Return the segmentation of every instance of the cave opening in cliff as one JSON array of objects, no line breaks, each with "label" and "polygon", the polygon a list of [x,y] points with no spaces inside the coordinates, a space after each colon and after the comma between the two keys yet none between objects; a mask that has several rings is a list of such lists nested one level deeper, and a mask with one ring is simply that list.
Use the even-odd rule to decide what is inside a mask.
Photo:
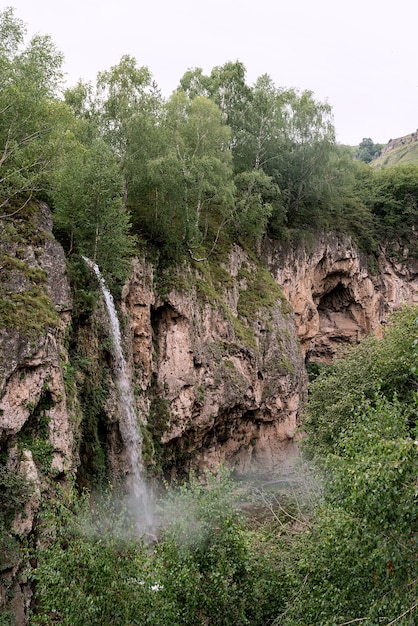
[{"label": "cave opening in cliff", "polygon": [[[357,310],[358,306],[353,295],[351,288],[343,283],[344,277],[334,276],[328,278],[328,290],[326,280],[324,290],[318,301],[317,308],[319,326],[307,349],[305,359],[305,364],[320,363],[331,363],[335,355],[336,349],[339,344],[344,344],[358,340],[359,330]],[[312,372],[313,377],[317,374]]]},{"label": "cave opening in cliff", "polygon": [[349,289],[340,282],[332,289],[321,296],[318,305],[318,311],[330,311],[341,312],[348,308],[353,301],[353,299]]},{"label": "cave opening in cliff", "polygon": [[152,307],[150,312],[151,316],[151,324],[153,332],[154,340],[162,333],[164,335],[166,331],[169,326],[177,324],[178,319],[183,316],[177,311],[168,303],[164,303],[163,305],[156,307]]}]

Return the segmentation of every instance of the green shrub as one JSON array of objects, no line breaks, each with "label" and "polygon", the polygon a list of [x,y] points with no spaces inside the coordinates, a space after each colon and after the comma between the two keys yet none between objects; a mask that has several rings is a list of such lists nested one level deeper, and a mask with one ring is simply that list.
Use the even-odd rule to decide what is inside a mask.
[{"label": "green shrub", "polygon": [[0,523],[8,528],[16,515],[23,507],[30,492],[30,483],[22,476],[0,462]]},{"label": "green shrub", "polygon": [[134,518],[110,493],[100,502],[96,499],[90,507],[88,493],[70,506],[61,500],[51,503],[43,514],[43,550],[36,553],[38,564],[31,577],[35,583],[37,608],[29,623],[38,625],[58,622],[67,626],[84,626],[88,624],[102,624],[166,626],[245,626],[264,626],[284,607],[289,578],[284,572],[280,557],[280,542],[273,536],[263,536],[263,531],[252,532],[236,506],[232,490],[234,485],[227,474],[217,478],[208,474],[205,487],[192,476],[189,484],[174,490],[170,488],[166,496],[158,502],[159,538],[157,545],[147,545],[137,533]]},{"label": "green shrub", "polygon": [[356,423],[356,411],[365,398],[372,401],[378,391],[390,400],[397,394],[402,401],[406,411],[409,406],[411,423],[415,422],[415,394],[417,386],[417,356],[414,346],[418,336],[418,307],[410,306],[394,314],[381,339],[370,336],[364,340],[360,344],[349,349],[329,367],[323,370],[311,383],[309,389],[309,400],[305,408],[303,421],[304,429],[309,435],[305,443],[305,450],[316,456],[331,452],[344,428],[350,423]]},{"label": "green shrub", "polygon": [[416,623],[418,554],[416,547],[418,532],[417,486],[418,456],[416,417],[418,400],[416,389],[418,331],[416,307],[408,307],[394,316],[382,340],[366,339],[313,381],[306,411],[306,447],[320,464],[326,478],[324,502],[319,508],[309,533],[301,537],[296,548],[298,556],[294,568],[300,581],[295,584],[295,600],[288,604],[283,624],[305,626],[316,624],[332,626],[357,622],[369,626],[380,624],[400,624],[409,626]]},{"label": "green shrub", "polygon": [[382,623],[415,624],[418,560],[416,541],[418,530],[418,510],[416,500],[416,479],[418,468],[418,450],[415,439],[409,435],[408,419],[399,401],[390,402],[378,396],[372,405],[368,401],[358,410],[355,423],[348,425],[339,438],[335,454],[327,456],[325,464],[328,479],[324,505],[319,509],[311,531],[300,545],[295,569],[298,573],[300,594],[297,601],[289,606],[286,624],[310,625],[315,624],[333,625],[359,621],[369,626]]}]

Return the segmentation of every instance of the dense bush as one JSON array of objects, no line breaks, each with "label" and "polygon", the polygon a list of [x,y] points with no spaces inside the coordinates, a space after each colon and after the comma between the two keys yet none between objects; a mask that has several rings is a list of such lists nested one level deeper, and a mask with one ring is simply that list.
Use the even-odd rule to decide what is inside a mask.
[{"label": "dense bush", "polygon": [[[83,626],[87,624],[101,624],[169,626],[195,626],[208,624],[222,626],[264,625],[284,609],[290,583],[289,572],[277,553],[280,540],[273,535],[250,529],[234,503],[233,484],[226,475],[216,479],[208,475],[208,484],[204,486],[192,477],[189,484],[171,492],[159,504],[159,542],[154,546],[148,545],[135,533],[135,520],[109,495],[101,503],[91,507],[86,497],[70,507],[57,502],[45,512],[44,540],[45,548],[37,553],[38,565],[31,576],[36,584],[37,607],[30,624],[47,624],[58,622],[68,626]],[[282,530],[287,523],[281,522]]]},{"label": "dense bush", "polygon": [[299,576],[299,596],[289,607],[284,624],[304,625],[319,624],[330,626],[359,622],[368,626],[382,624],[415,625],[417,608],[418,533],[417,478],[418,472],[416,367],[417,355],[417,308],[410,307],[397,314],[381,340],[369,339],[352,349],[331,368],[322,372],[311,386],[311,394],[307,409],[307,448],[320,463],[325,479],[324,501],[318,508],[310,533],[301,539],[298,552],[300,557],[295,566]]},{"label": "dense bush", "polygon": [[395,313],[385,330],[382,341],[371,335],[358,345],[350,348],[334,361],[335,362],[311,383],[309,391],[309,400],[304,413],[304,428],[309,434],[304,447],[312,454],[326,454],[333,451],[343,430],[349,425],[358,422],[357,410],[364,398],[372,401],[378,391],[391,401],[396,394],[402,402],[404,409],[410,416],[411,424],[415,422],[416,417],[415,400],[418,381],[417,376],[418,358],[414,342],[418,339],[418,309],[412,306]]},{"label": "dense bush", "polygon": [[13,522],[16,516],[23,511],[26,502],[32,491],[33,485],[25,477],[3,463],[3,453],[0,457],[0,565],[1,583],[0,606],[0,626],[13,626],[15,622],[10,606],[10,599],[13,595],[13,580],[5,573],[11,571],[18,566],[24,553],[22,543],[17,535],[13,530]]},{"label": "dense bush", "polygon": [[383,240],[396,241],[400,238],[411,245],[411,238],[417,221],[418,213],[417,197],[418,191],[418,165],[398,165],[377,171],[374,175],[370,206],[375,217],[379,236]]}]

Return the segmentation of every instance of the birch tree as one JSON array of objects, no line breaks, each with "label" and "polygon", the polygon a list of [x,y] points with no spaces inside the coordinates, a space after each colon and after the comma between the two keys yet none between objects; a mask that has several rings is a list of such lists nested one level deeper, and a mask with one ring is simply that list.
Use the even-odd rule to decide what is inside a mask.
[{"label": "birch tree", "polygon": [[[170,204],[170,195],[174,193],[176,200],[177,223],[182,229],[182,239],[190,255],[195,258],[197,249],[204,255],[210,254],[217,241],[221,229],[232,217],[235,188],[233,182],[232,155],[229,148],[230,128],[223,123],[221,110],[208,98],[200,95],[190,101],[186,93],[179,91],[173,95],[168,103],[165,123],[166,133],[166,147],[163,155],[149,164],[151,175],[157,187],[165,190],[165,202]],[[163,183],[168,171],[171,178],[170,190]]]},{"label": "birch tree", "polygon": [[24,23],[15,17],[12,8],[7,8],[0,15],[0,214],[3,218],[18,213],[35,194],[45,190],[56,152],[56,139],[60,116],[65,115],[65,108],[60,106],[54,99],[62,78],[62,55],[57,50],[49,36],[36,35],[26,44],[26,29]]}]

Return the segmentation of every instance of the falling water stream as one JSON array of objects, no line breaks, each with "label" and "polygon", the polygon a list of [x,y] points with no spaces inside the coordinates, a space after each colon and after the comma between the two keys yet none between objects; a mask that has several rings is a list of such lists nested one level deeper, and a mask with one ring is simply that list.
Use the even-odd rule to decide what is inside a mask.
[{"label": "falling water stream", "polygon": [[123,353],[119,321],[114,304],[113,297],[107,288],[98,266],[88,258],[83,257],[86,263],[96,274],[105,302],[109,317],[114,350],[114,366],[115,382],[117,387],[120,415],[119,426],[121,435],[127,454],[129,468],[128,472],[130,507],[135,515],[138,528],[144,532],[150,532],[153,527],[153,517],[151,501],[142,473],[142,440],[138,429],[136,405],[130,378],[127,372],[127,364]]}]

